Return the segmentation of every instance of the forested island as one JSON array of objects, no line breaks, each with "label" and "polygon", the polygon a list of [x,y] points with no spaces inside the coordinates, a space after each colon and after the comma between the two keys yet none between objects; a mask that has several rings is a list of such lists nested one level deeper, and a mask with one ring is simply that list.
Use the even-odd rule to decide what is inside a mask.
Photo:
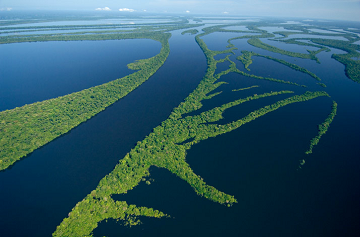
[{"label": "forested island", "polygon": [[[358,86],[360,73],[359,52],[360,29],[346,28],[336,31],[334,27],[324,28],[320,26],[300,24],[286,24],[279,20],[242,21],[224,18],[231,23],[209,24],[212,18],[202,17],[191,18],[175,17],[164,23],[96,24],[25,26],[17,25],[32,22],[12,20],[6,25],[0,22],[0,45],[53,41],[85,41],[143,39],[154,40],[161,44],[161,51],[151,58],[140,59],[126,66],[135,72],[118,79],[73,93],[0,112],[0,173],[12,172],[8,168],[14,166],[23,158],[75,128],[100,113],[106,112],[107,108],[131,93],[158,72],[168,59],[171,52],[169,43],[172,37],[191,37],[201,50],[206,61],[206,70],[193,91],[168,113],[168,117],[157,126],[145,137],[140,139],[125,156],[121,156],[111,172],[100,180],[82,200],[77,200],[72,209],[54,229],[53,236],[92,236],[101,223],[114,219],[127,226],[135,226],[141,224],[142,217],[165,218],[176,218],[163,209],[140,205],[116,199],[120,195],[125,195],[145,181],[149,186],[150,167],[165,169],[188,184],[197,195],[227,209],[232,209],[243,202],[242,197],[204,177],[191,166],[188,155],[195,146],[226,134],[234,133],[254,123],[261,123],[270,116],[285,116],[289,110],[305,116],[316,116],[308,128],[312,133],[297,131],[303,140],[295,142],[305,144],[301,153],[288,159],[294,160],[293,173],[306,170],[305,160],[319,156],[314,151],[324,152],[326,145],[321,146],[323,139],[334,126],[338,131],[337,118],[344,103],[336,92],[332,81],[327,80],[326,73],[318,73],[326,54],[335,62],[344,65],[345,80]],[[272,63],[282,69],[262,73],[259,59]],[[313,28],[327,30],[332,33],[317,33]],[[214,43],[212,36],[223,37]],[[342,54],[332,53],[332,49],[341,50]],[[295,74],[281,74],[285,69]],[[297,127],[295,120],[287,121]],[[332,37],[344,37],[343,41]],[[269,146],[276,146],[269,140]],[[269,153],[267,160],[273,159]],[[312,110],[306,111],[306,105]]]},{"label": "forested island", "polygon": [[[217,55],[228,53],[233,53],[234,47],[223,51],[211,51],[200,37],[210,33],[196,35],[196,39],[206,56],[208,67],[207,72],[197,88],[170,114],[169,118],[158,127],[154,128],[154,131],[125,156],[110,174],[101,180],[97,188],[76,206],[55,232],[53,236],[75,235],[84,236],[89,235],[97,227],[97,223],[109,218],[124,220],[127,215],[127,203],[115,201],[110,196],[125,193],[137,186],[149,173],[149,167],[154,166],[167,169],[190,184],[199,195],[229,207],[238,201],[235,197],[220,191],[214,187],[206,184],[200,176],[196,175],[186,161],[186,151],[199,142],[234,130],[247,123],[289,104],[311,100],[320,96],[330,96],[325,92],[321,91],[313,92],[307,92],[301,95],[296,95],[253,111],[243,118],[224,125],[213,123],[223,118],[223,113],[230,108],[249,101],[283,94],[294,93],[290,91],[280,91],[251,96],[228,103],[197,115],[189,116],[188,114],[200,109],[202,105],[202,101],[211,99],[220,94],[212,92],[224,83],[217,82],[223,75],[238,71],[230,59],[226,57],[232,64],[228,70],[215,74],[217,64],[223,61],[213,59]],[[149,214],[138,211],[137,216]],[[112,207],[116,212],[104,210]],[[155,217],[159,217],[158,213]]]}]

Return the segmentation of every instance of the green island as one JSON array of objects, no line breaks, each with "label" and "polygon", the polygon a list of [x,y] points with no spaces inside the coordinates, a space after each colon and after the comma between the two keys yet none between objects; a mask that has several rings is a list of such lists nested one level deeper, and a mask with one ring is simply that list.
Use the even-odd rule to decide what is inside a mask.
[{"label": "green island", "polygon": [[[209,58],[213,58],[215,56],[219,54],[226,54],[228,53],[235,54],[233,51],[238,49],[230,42],[233,40],[245,37],[245,38],[249,36],[245,36],[232,38],[227,41],[228,45],[226,46],[227,50],[221,51],[215,51],[209,50],[204,41],[200,40],[200,37],[216,32],[218,32],[220,26],[216,26],[218,27],[208,27],[203,29],[204,33],[196,36],[195,38],[197,42],[200,46],[204,52],[209,62]],[[224,59],[221,59],[216,62],[221,63],[227,60],[230,64],[228,71],[221,72],[217,75],[219,76],[231,72],[229,71],[234,72],[240,74],[244,76],[250,77],[255,79],[264,80],[280,83],[288,84],[303,87],[307,87],[304,85],[300,85],[296,83],[289,81],[282,80],[274,78],[258,76],[259,75],[250,74],[242,71],[236,68],[236,66],[235,62],[231,61],[229,57],[231,55],[227,55]],[[216,64],[211,66],[208,62],[208,67],[213,67],[213,69],[216,69]],[[265,34],[258,36],[253,36],[256,37],[264,37],[267,35]]]},{"label": "green island", "polygon": [[320,139],[327,131],[335,116],[336,116],[337,110],[337,103],[334,101],[333,100],[332,108],[331,112],[323,123],[318,126],[318,128],[319,132],[317,136],[312,139],[311,140],[309,150],[308,150],[304,153],[308,154],[311,154],[313,150],[314,145],[315,146],[319,143]]},{"label": "green island", "polygon": [[[353,43],[360,39],[356,32],[352,33],[341,34],[341,36],[349,40],[349,42],[337,40],[314,38],[301,38],[285,39],[290,35],[303,34],[321,36],[339,36],[339,34],[335,34],[311,32],[308,30],[312,26],[287,25],[284,29],[291,30],[296,30],[300,32],[292,32],[286,31],[270,33],[264,30],[259,29],[260,26],[275,26],[271,23],[239,23],[237,24],[221,25],[204,28],[203,31],[208,34],[216,32],[250,33],[253,34],[230,38],[228,41],[229,45],[226,47],[234,47],[231,41],[242,39],[248,39],[248,43],[253,46],[259,48],[272,52],[293,57],[315,60],[316,62],[320,63],[318,58],[315,56],[319,53],[324,51],[329,52],[330,50],[328,47],[336,48],[348,52],[347,54],[332,54],[333,58],[345,65],[345,73],[348,78],[356,82],[360,82],[359,69],[360,71],[360,61],[352,59],[359,57],[360,46]],[[317,47],[319,49],[315,51],[308,50],[309,54],[297,53],[288,51],[263,43],[259,38],[268,38],[271,40],[282,42],[289,44],[295,44],[305,46]],[[269,57],[268,58],[308,74],[317,80],[321,79],[306,69],[302,69],[296,65],[287,63],[283,60]],[[245,26],[250,30],[248,31],[222,29],[229,26]],[[244,55],[243,62],[245,62],[245,68],[249,71],[248,67],[252,62],[244,57],[249,57],[251,55]],[[272,78],[262,78],[258,77],[257,79],[262,79],[290,84],[295,84]],[[275,34],[279,34],[283,35],[283,39],[275,39]],[[238,72],[246,76],[250,76],[251,75],[244,72]],[[319,86],[326,87],[325,83],[318,83]],[[309,41],[313,43],[302,42],[305,40]],[[256,56],[268,57],[264,55],[258,55]]]},{"label": "green island", "polygon": [[[274,25],[260,22],[219,25],[203,28],[204,34],[193,28],[201,24],[188,24],[187,19],[172,23],[132,25],[113,25],[109,26],[89,25],[22,28],[23,32],[72,29],[85,31],[73,33],[0,36],[0,44],[45,41],[142,39],[157,40],[162,46],[159,54],[151,58],[137,61],[128,65],[129,69],[136,70],[132,74],[110,82],[64,96],[0,112],[0,147],[5,148],[0,150],[0,170],[4,170],[36,149],[46,144],[102,111],[107,107],[125,96],[151,77],[164,63],[170,53],[169,40],[172,34],[168,31],[185,29],[181,34],[196,35],[195,40],[206,56],[207,68],[205,75],[194,91],[172,110],[168,118],[159,125],[120,160],[113,171],[100,180],[99,185],[78,203],[56,229],[52,236],[92,236],[93,231],[103,220],[114,219],[130,226],[140,224],[139,217],[167,218],[169,215],[160,210],[147,207],[140,207],[127,202],[114,200],[113,195],[124,194],[133,189],[141,182],[151,183],[145,179],[150,175],[149,170],[152,165],[165,169],[187,182],[198,195],[226,207],[230,207],[238,202],[236,197],[221,191],[205,182],[203,178],[195,173],[186,161],[187,151],[194,145],[209,138],[218,136],[235,130],[248,123],[288,105],[311,100],[321,97],[330,97],[326,91],[305,92],[300,95],[291,90],[271,91],[240,98],[194,115],[189,115],[201,109],[205,100],[210,100],[223,92],[213,92],[227,82],[219,81],[223,76],[232,73],[255,79],[303,87],[307,87],[293,82],[267,77],[262,77],[239,70],[230,57],[238,50],[232,42],[239,39],[247,39],[250,45],[269,51],[293,57],[319,61],[316,55],[323,51],[329,51],[328,47],[344,50],[347,54],[333,54],[332,57],[345,65],[346,76],[359,83],[359,61],[350,58],[359,57],[359,46],[352,43],[360,38],[346,33],[345,38],[352,39],[347,43],[338,40],[316,39],[285,39],[290,35],[301,34],[335,36],[339,34],[310,33],[307,26],[292,25],[284,27],[289,30],[297,30],[302,32],[278,32],[270,33],[258,27]],[[215,123],[223,119],[225,111],[231,108],[240,108],[242,104],[256,100],[265,100],[270,97],[275,98],[279,95],[288,97],[260,108],[255,108],[245,116],[226,124]],[[242,55],[235,58],[244,64],[245,69],[249,71],[253,56],[266,58],[311,76],[318,81],[322,81],[317,75],[302,67],[276,58],[242,50]],[[226,49],[222,51],[215,51],[208,48],[202,37],[216,32],[249,34],[228,39]],[[283,50],[262,42],[259,38],[273,38],[279,33],[284,38],[276,38],[280,42],[316,47],[320,50],[312,51],[308,50],[309,54],[303,54]],[[333,100],[332,111],[323,123],[319,125],[318,135],[310,141],[310,147],[306,154],[311,154],[313,149],[327,131],[337,112],[337,103]],[[226,61],[230,63],[229,68],[216,74],[217,65]],[[245,24],[249,31],[229,30],[224,28],[230,26],[241,26]],[[231,92],[237,92],[259,87],[258,84],[244,88],[235,89]],[[215,60],[216,55],[227,54],[223,59]],[[19,27],[6,28],[18,33]],[[85,30],[105,29],[95,33]],[[300,168],[306,163],[304,158],[300,162]],[[318,86],[327,87],[324,83],[317,82]],[[298,40],[308,40],[314,44],[302,42]],[[127,31],[127,27],[135,29]],[[122,30],[114,29],[121,26]],[[200,17],[196,22],[202,22]]]},{"label": "green island", "polygon": [[[290,63],[284,60],[275,58],[270,56],[263,55],[253,52],[246,51],[242,51],[242,55],[241,55],[236,58],[241,61],[244,65],[246,70],[250,71],[250,69],[248,68],[252,63],[252,56],[256,56],[265,58],[282,64],[297,71],[299,71],[305,73],[309,75],[318,81],[321,81],[321,79],[315,74],[306,69],[299,66],[295,64]],[[326,85],[322,83],[322,87],[326,87]]]},{"label": "green island", "polygon": [[[126,95],[135,89],[152,76],[165,62],[169,54],[170,50],[168,41],[171,35],[168,31],[189,28],[200,25],[186,24],[188,20],[182,20],[170,25],[164,23],[159,25],[151,24],[141,25],[131,32],[117,31],[102,31],[92,34],[91,31],[66,33],[46,34],[20,35],[4,36],[0,37],[0,44],[5,44],[27,42],[52,41],[108,40],[137,39],[149,39],[157,41],[161,43],[162,47],[159,54],[149,59],[143,59],[127,65],[129,69],[137,71],[122,78],[117,79],[107,83],[53,99],[47,100],[0,112],[0,146],[4,148],[0,150],[0,171],[6,169],[22,158],[26,156],[35,150],[67,132],[89,119]],[[34,31],[59,29],[62,30],[102,28],[102,25],[81,25],[77,26],[39,26],[33,27]],[[29,27],[8,27],[7,30],[16,29],[29,29]],[[112,28],[121,26],[123,25],[111,25],[105,27]]]},{"label": "green island", "polygon": [[309,54],[307,54],[292,52],[280,49],[276,47],[263,43],[260,39],[256,38],[252,38],[248,40],[248,42],[249,44],[255,47],[257,47],[271,52],[278,53],[292,57],[308,59],[314,60],[318,62],[319,62],[318,58],[315,55],[323,51],[325,49],[320,49],[316,51],[312,51],[308,50]]},{"label": "green island", "polygon": [[256,94],[227,103],[196,115],[187,115],[191,112],[198,110],[202,107],[202,101],[212,99],[220,93],[212,93],[225,82],[216,82],[224,75],[236,71],[233,67],[215,75],[216,65],[224,60],[214,60],[215,55],[232,52],[235,48],[222,51],[211,51],[200,37],[205,34],[196,35],[196,40],[206,56],[208,67],[205,75],[197,87],[178,107],[174,108],[169,117],[157,127],[143,140],[138,142],[136,146],[123,158],[119,162],[111,173],[106,176],[99,182],[98,186],[73,208],[69,215],[57,228],[52,236],[92,236],[92,231],[97,227],[99,222],[108,219],[124,220],[131,217],[131,223],[137,223],[136,217],[143,215],[150,216],[155,213],[154,217],[163,217],[167,215],[159,211],[136,206],[135,210],[142,210],[144,211],[128,212],[129,205],[125,202],[114,201],[111,195],[124,194],[135,187],[149,175],[149,167],[154,166],[166,169],[187,182],[197,194],[215,202],[229,207],[238,202],[235,197],[220,191],[214,187],[207,184],[199,175],[195,174],[186,161],[186,151],[199,142],[237,129],[243,125],[278,109],[290,104],[302,102],[329,95],[323,91],[309,92],[299,95],[294,95],[287,98],[254,110],[242,118],[223,125],[214,123],[223,118],[223,113],[228,109],[242,104],[252,100],[256,100],[278,95],[293,94],[293,91],[281,91],[264,93],[259,95]]},{"label": "green island", "polygon": [[194,35],[198,33],[198,30],[196,29],[191,29],[184,31],[180,34],[183,34],[181,35],[188,34]]},{"label": "green island", "polygon": [[354,60],[351,58],[355,58],[360,57],[360,53],[357,51],[360,51],[360,45],[354,44],[353,45],[353,40],[349,42],[345,42],[340,40],[316,39],[311,39],[311,41],[318,44],[336,48],[348,52],[345,54],[333,54],[332,57],[333,58],[338,61],[344,65],[345,65],[345,72],[348,77],[349,78],[354,81],[358,83],[360,83],[360,73],[359,75],[360,67],[360,61],[358,60]]},{"label": "green island", "polygon": [[[128,65],[129,69],[136,70],[136,72],[122,78],[97,86],[67,95],[52,99],[27,105],[13,109],[0,112],[0,131],[2,134],[0,141],[0,146],[4,148],[0,152],[0,170],[4,170],[36,149],[44,145],[89,119],[132,91],[142,84],[162,66],[168,56],[170,51],[168,41],[170,34],[153,33],[153,34],[143,36],[139,35],[135,38],[148,38],[159,41],[162,45],[160,53],[152,58],[137,61]],[[121,35],[121,39],[126,39],[126,35]],[[96,40],[96,35],[92,37]],[[128,37],[133,37],[133,34]]]},{"label": "green island", "polygon": [[246,90],[259,87],[258,85],[253,85],[255,86],[252,86],[244,88],[236,89],[232,90],[233,92]]},{"label": "green island", "polygon": [[327,87],[326,84],[322,83],[317,83],[318,85],[323,87],[326,88]]},{"label": "green island", "polygon": [[[360,51],[360,46],[354,43],[360,39],[356,31],[347,30],[347,33],[342,32],[342,34],[336,33],[324,33],[312,32],[308,29],[314,28],[314,26],[289,25],[284,28],[287,30],[295,30],[300,32],[283,31],[279,31],[272,34],[258,28],[261,26],[274,26],[274,24],[259,24],[255,23],[252,25],[247,25],[247,28],[252,32],[228,30],[221,28],[228,26],[216,26],[211,28],[210,30],[220,32],[257,33],[260,35],[248,35],[232,38],[228,40],[229,43],[234,40],[248,38],[248,43],[253,46],[272,52],[294,57],[314,60],[319,63],[320,63],[316,55],[319,53],[324,51],[328,52],[331,50],[327,47],[331,47],[348,52],[345,54],[332,54],[332,57],[336,60],[345,65],[345,73],[348,78],[356,82],[360,83],[360,77],[359,73],[360,67],[360,61],[354,59],[360,57],[359,49]],[[305,46],[317,47],[319,49],[315,51],[308,50],[309,54],[296,53],[280,49],[276,47],[263,43],[259,38],[269,38],[269,40],[283,42],[289,44],[295,44]],[[300,34],[312,36],[341,36],[349,41],[331,39],[315,38],[298,38],[286,39],[291,35],[296,35]],[[283,38],[273,38],[275,33],[283,36]],[[233,24],[236,25],[245,25],[243,24]],[[328,30],[330,29],[323,28],[323,30]],[[324,84],[319,84],[320,86],[324,86]],[[309,41],[310,43],[302,41]]]},{"label": "green island", "polygon": [[[359,73],[360,68],[360,64],[359,60],[352,59],[360,56],[359,49],[360,51],[360,45],[354,43],[360,38],[354,31],[352,34],[350,29],[349,32],[341,34],[317,33],[310,33],[307,27],[302,26],[302,27],[297,26],[296,29],[302,31],[301,35],[302,34],[310,35],[327,36],[339,36],[343,37],[349,41],[333,39],[315,38],[299,38],[285,39],[290,35],[294,33],[287,34],[287,32],[273,32],[275,33],[283,35],[284,38],[277,40],[289,44],[295,44],[305,46],[309,46],[321,48],[317,51],[310,51],[313,52],[330,51],[329,47],[335,48],[346,52],[346,54],[332,54],[332,58],[336,60],[345,65],[345,72],[347,77],[355,82],[360,83],[360,77]],[[313,43],[302,42],[305,40]],[[293,26],[288,28],[290,29],[296,28]],[[329,30],[328,28],[323,30]],[[298,32],[293,34],[299,34]]]}]

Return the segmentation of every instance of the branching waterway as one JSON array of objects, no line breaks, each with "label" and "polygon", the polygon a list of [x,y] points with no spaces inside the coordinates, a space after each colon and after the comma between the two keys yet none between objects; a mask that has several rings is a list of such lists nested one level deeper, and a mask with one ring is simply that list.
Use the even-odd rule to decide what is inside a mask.
[{"label": "branching waterway", "polygon": [[[359,27],[349,23],[349,27],[333,22],[327,28],[326,23],[315,21],[310,24],[293,23],[285,20],[260,19],[256,21],[247,21],[242,18],[194,18],[172,17],[155,19],[138,17],[134,24],[123,25],[107,22],[114,19],[101,19],[109,24],[97,25],[94,19],[66,25],[52,22],[33,24],[29,21],[9,20],[8,25],[0,28],[0,47],[30,49],[33,45],[43,50],[42,45],[52,44],[57,51],[67,42],[84,47],[80,56],[88,58],[91,45],[102,44],[111,51],[118,43],[132,41],[134,48],[122,49],[122,44],[107,58],[125,57],[118,65],[107,65],[119,79],[97,78],[102,76],[94,67],[94,80],[88,82],[82,75],[69,86],[60,83],[65,92],[49,89],[44,101],[14,109],[16,103],[2,102],[7,111],[0,112],[0,165],[1,205],[0,224],[1,234],[7,236],[179,236],[356,236],[360,233],[358,224],[360,220],[359,132],[360,107],[359,61],[353,59],[359,56]],[[8,96],[19,99],[34,89],[24,87],[15,95],[17,82]],[[87,68],[83,60],[74,60],[73,67],[79,70]],[[59,68],[44,57],[43,68]],[[21,84],[36,82],[36,75],[30,74]],[[92,62],[101,69],[106,69],[101,60]],[[134,52],[131,58],[120,53]],[[8,61],[9,67],[14,67],[14,63]],[[12,81],[10,73],[5,80]],[[63,119],[68,127],[63,128]]]},{"label": "branching waterway", "polygon": [[[35,152],[13,167],[0,173],[2,193],[7,195],[1,195],[1,230],[8,236],[49,236],[74,205],[93,189],[102,177],[109,173],[118,161],[122,157],[132,148],[137,141],[141,140],[156,126],[169,116],[171,109],[181,102],[195,87],[201,79],[206,69],[206,59],[193,37],[186,35],[181,35],[182,30],[172,32],[172,36],[169,41],[170,45],[170,55],[162,68],[143,85],[92,119],[76,128],[69,133],[59,138]],[[153,46],[149,43],[148,48],[151,52]],[[20,229],[15,226],[22,226]]]}]

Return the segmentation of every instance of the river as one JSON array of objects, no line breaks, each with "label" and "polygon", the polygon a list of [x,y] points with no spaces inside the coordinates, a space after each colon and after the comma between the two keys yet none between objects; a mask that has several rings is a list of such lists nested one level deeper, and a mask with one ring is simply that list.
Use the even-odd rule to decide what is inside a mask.
[{"label": "river", "polygon": [[[1,194],[0,199],[0,228],[3,236],[49,236],[68,214],[78,201],[82,200],[88,193],[96,187],[99,180],[111,171],[117,163],[134,145],[138,141],[143,139],[155,127],[168,117],[172,109],[180,103],[196,86],[203,77],[206,67],[205,57],[192,36],[186,35],[181,35],[181,31],[175,31],[170,41],[170,55],[165,63],[154,76],[138,88],[93,118],[34,152],[11,168],[0,173]],[[153,44],[145,45],[141,47],[148,47],[151,56]],[[52,61],[43,61],[44,65],[48,65]],[[114,44],[110,40],[104,43]],[[83,52],[91,52],[91,47],[89,50]],[[82,62],[78,61],[80,67]],[[24,44],[29,46],[33,44]]]}]

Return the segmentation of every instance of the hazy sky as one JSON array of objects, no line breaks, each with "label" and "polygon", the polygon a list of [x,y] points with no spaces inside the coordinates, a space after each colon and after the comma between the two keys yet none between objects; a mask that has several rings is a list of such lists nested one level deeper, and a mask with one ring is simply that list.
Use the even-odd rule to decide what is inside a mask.
[{"label": "hazy sky", "polygon": [[360,21],[360,0],[223,0],[130,0],[124,1],[120,0],[0,0],[0,11],[13,10],[51,10],[55,9],[60,10],[103,10],[120,11],[118,10],[127,11],[142,12],[145,10],[148,12],[190,13],[202,13],[217,14],[267,16],[283,16],[313,18],[334,19],[339,19]]}]

